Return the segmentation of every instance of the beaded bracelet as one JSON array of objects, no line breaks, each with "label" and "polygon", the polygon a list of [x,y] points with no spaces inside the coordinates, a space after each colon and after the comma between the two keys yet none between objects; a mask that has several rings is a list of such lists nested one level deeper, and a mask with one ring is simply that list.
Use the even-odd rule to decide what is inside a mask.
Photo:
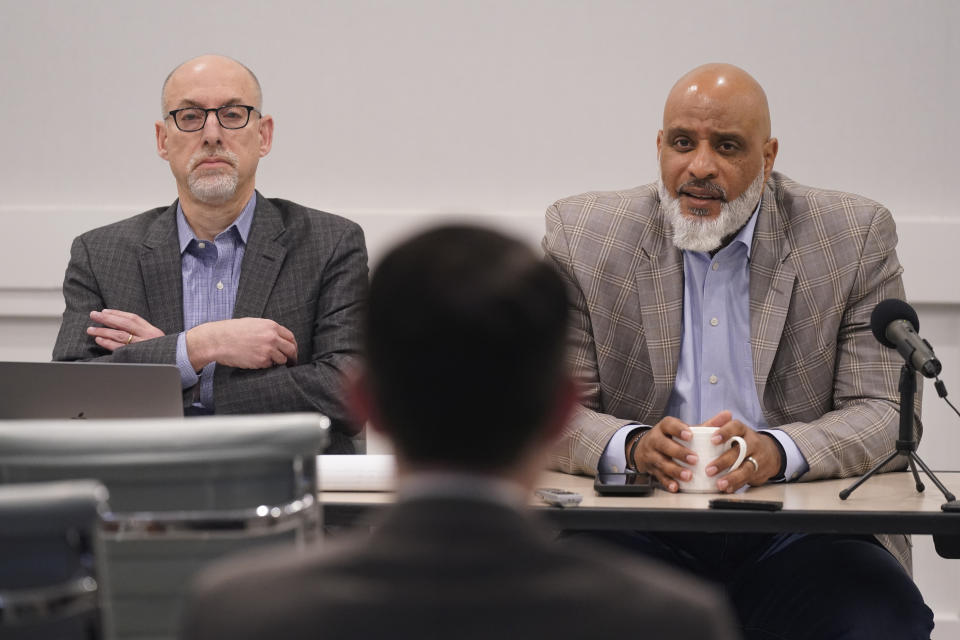
[{"label": "beaded bracelet", "polygon": [[629,452],[626,462],[627,468],[632,471],[637,471],[635,463],[635,453],[638,445],[643,436],[646,432],[646,430],[640,430],[630,445]]}]

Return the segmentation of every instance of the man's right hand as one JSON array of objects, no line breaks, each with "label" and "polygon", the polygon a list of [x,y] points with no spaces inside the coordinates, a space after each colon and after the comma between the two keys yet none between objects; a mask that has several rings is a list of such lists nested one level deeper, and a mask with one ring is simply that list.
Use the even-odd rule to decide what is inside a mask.
[{"label": "man's right hand", "polygon": [[260,369],[283,364],[296,364],[298,354],[295,337],[290,330],[272,320],[259,318],[239,318],[201,324],[186,332],[187,354],[194,369],[198,371],[211,362],[244,369]]},{"label": "man's right hand", "polygon": [[[692,477],[691,471],[677,463],[674,458],[683,460],[692,465],[697,463],[698,457],[692,450],[672,438],[676,437],[684,441],[690,441],[693,436],[686,423],[672,417],[665,417],[643,435],[636,447],[633,463],[638,471],[647,472],[656,477],[661,486],[672,492],[678,492],[680,480],[687,481]],[[730,412],[724,411],[703,424],[718,428],[730,420]]]}]

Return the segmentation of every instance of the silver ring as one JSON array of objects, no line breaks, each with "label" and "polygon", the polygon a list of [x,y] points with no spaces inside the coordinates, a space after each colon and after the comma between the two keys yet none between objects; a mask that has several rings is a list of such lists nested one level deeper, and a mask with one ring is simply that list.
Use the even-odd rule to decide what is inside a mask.
[{"label": "silver ring", "polygon": [[755,458],[752,456],[747,456],[746,461],[750,462],[753,465],[755,472],[759,471],[759,465]]}]

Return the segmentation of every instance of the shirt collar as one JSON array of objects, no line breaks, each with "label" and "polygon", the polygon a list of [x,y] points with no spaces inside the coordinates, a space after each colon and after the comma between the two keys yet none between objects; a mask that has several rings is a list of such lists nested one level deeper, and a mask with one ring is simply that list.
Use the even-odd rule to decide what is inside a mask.
[{"label": "shirt collar", "polygon": [[[235,228],[243,244],[246,245],[256,205],[257,194],[255,192],[248,201],[233,224],[216,237],[218,238]],[[178,200],[176,216],[180,254],[184,252],[193,240],[198,240],[186,219],[180,202]]]}]

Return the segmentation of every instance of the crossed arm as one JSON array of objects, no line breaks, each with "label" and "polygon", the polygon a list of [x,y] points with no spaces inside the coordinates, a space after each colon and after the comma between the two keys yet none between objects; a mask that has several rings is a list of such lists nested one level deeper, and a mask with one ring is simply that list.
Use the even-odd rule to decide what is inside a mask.
[{"label": "crossed arm", "polygon": [[[344,230],[325,261],[318,258],[309,270],[319,274],[318,295],[300,317],[300,329],[267,318],[238,318],[199,325],[186,333],[188,355],[196,371],[212,360],[218,362],[215,392],[217,413],[248,413],[286,411],[318,411],[330,417],[334,429],[350,434],[358,431],[342,401],[342,377],[359,353],[359,316],[367,285],[367,256],[361,229],[353,224]],[[139,266],[133,258],[105,265],[102,259],[93,259],[84,235],[74,241],[64,283],[66,309],[52,357],[57,360],[175,364],[178,326],[161,327],[148,316],[144,290],[149,285],[139,280]],[[119,284],[111,276],[119,267],[136,275],[136,282]],[[295,338],[294,331],[309,338],[310,346]],[[289,299],[288,304],[297,307],[301,303]]]},{"label": "crossed arm", "polygon": [[[243,369],[259,369],[286,364],[295,365],[297,361],[297,346],[295,337],[290,330],[272,320],[259,318],[238,318],[200,324],[186,332],[187,353],[194,371],[198,371],[211,362]],[[103,326],[89,326],[86,330],[87,335],[92,336],[97,344],[111,353],[127,345],[164,336],[163,332],[135,313],[111,309],[90,311],[90,320]]]}]

